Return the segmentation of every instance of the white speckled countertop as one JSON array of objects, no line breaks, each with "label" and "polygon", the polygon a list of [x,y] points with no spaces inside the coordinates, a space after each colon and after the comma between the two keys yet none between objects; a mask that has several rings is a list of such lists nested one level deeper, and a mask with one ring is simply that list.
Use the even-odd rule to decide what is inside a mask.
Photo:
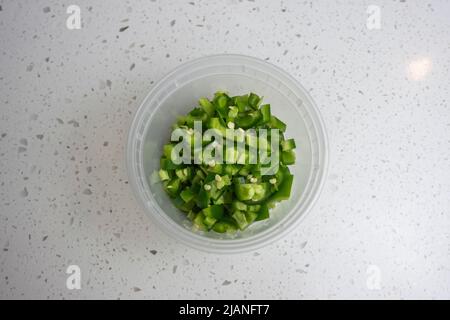
[{"label": "white speckled countertop", "polygon": [[[450,298],[450,2],[429,0],[367,1],[187,1],[4,1],[0,2],[0,298],[292,298]],[[162,233],[147,217],[130,192],[124,162],[124,143],[133,114],[155,81],[183,61],[215,53],[241,53],[266,59],[289,72],[309,90],[324,117],[330,139],[330,172],[320,199],[309,215],[296,230],[278,243],[251,253],[228,256],[208,254],[190,249]],[[81,8],[82,29],[68,30],[66,8],[73,3]],[[66,288],[68,265],[79,265],[81,272],[81,290]],[[380,28],[370,20],[375,11],[369,5],[379,6]]]}]

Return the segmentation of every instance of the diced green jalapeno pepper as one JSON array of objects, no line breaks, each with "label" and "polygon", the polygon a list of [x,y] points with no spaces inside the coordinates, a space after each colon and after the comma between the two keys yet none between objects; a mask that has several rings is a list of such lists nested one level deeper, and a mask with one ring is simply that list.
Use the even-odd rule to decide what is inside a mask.
[{"label": "diced green jalapeno pepper", "polygon": [[244,230],[248,225],[248,223],[244,212],[240,211],[236,211],[232,214],[232,218],[234,219],[240,230]]},{"label": "diced green jalapeno pepper", "polygon": [[260,112],[261,112],[262,119],[261,120],[261,124],[263,124],[267,123],[271,120],[271,116],[270,105],[268,104],[264,104],[266,105],[261,106]]},{"label": "diced green jalapeno pepper", "polygon": [[278,191],[275,192],[269,199],[269,201],[274,202],[278,202],[280,201],[289,199],[291,191],[293,180],[293,175],[289,174],[285,176],[284,176],[283,180],[279,187]]},{"label": "diced green jalapeno pepper", "polygon": [[164,170],[165,169],[160,169],[159,172],[159,176],[161,180],[162,181],[169,180],[170,178],[168,171]]},{"label": "diced green jalapeno pepper", "polygon": [[260,211],[259,209],[258,215],[256,219],[256,221],[259,221],[264,220],[269,218],[269,209],[267,205],[265,203],[260,206]]},{"label": "diced green jalapeno pepper", "polygon": [[256,109],[258,108],[261,98],[255,94],[251,92],[248,98],[248,104],[251,108]]},{"label": "diced green jalapeno pepper", "polygon": [[[184,154],[172,154],[177,142],[171,142],[163,146],[160,168],[151,174],[149,179],[151,184],[160,182],[176,207],[186,215],[196,229],[220,233],[233,233],[244,230],[257,221],[269,219],[271,210],[277,202],[289,199],[294,179],[287,166],[295,163],[295,151],[296,145],[294,139],[285,139],[286,124],[274,115],[269,104],[261,105],[262,98],[254,93],[230,97],[226,92],[217,92],[212,100],[200,98],[198,102],[199,107],[193,109],[188,114],[179,117],[173,127],[188,130],[187,146],[193,151],[192,160],[204,160],[189,164],[178,162]],[[202,153],[195,152],[195,146],[208,146],[214,142],[202,138],[206,129],[215,129],[225,138],[228,129],[240,129],[231,144],[226,139],[214,152],[224,156],[224,163],[209,162],[204,159]],[[258,135],[259,129],[278,129],[280,138],[278,146],[272,144],[270,130],[267,136]],[[195,120],[203,123],[203,132],[192,134]],[[257,150],[259,162],[250,164],[250,154]],[[280,157],[276,165],[263,162],[273,156]],[[269,177],[263,173],[262,168],[277,168]],[[239,141],[245,144],[246,150],[238,150],[235,143]],[[258,151],[265,151],[261,159]],[[243,132],[248,129],[252,131]]]},{"label": "diced green jalapeno pepper", "polygon": [[276,117],[272,115],[270,121],[271,127],[274,129],[278,129],[283,132],[285,132],[286,128],[286,124]]},{"label": "diced green jalapeno pepper", "polygon": [[296,148],[295,140],[293,139],[289,139],[281,142],[282,151],[288,151]]},{"label": "diced green jalapeno pepper", "polygon": [[167,183],[166,188],[165,188],[167,192],[171,197],[175,197],[178,193],[181,185],[181,182],[179,178],[174,178]]},{"label": "diced green jalapeno pepper", "polygon": [[233,233],[237,231],[237,229],[236,225],[234,221],[228,221],[231,219],[223,219],[225,220],[218,221],[218,222],[214,224],[213,230],[216,232],[221,233],[225,233],[225,232],[229,233]]},{"label": "diced green jalapeno pepper", "polygon": [[210,194],[203,188],[201,189],[200,189],[199,193],[196,199],[197,206],[200,208],[207,208],[209,204],[210,198]]},{"label": "diced green jalapeno pepper", "polygon": [[192,200],[193,199],[195,195],[194,194],[191,190],[186,188],[180,193],[180,197],[182,198],[184,202],[188,202]]},{"label": "diced green jalapeno pepper", "polygon": [[198,100],[200,105],[206,113],[210,116],[212,116],[213,115],[215,110],[213,104],[206,98],[202,98]]},{"label": "diced green jalapeno pepper", "polygon": [[292,149],[287,151],[282,151],[281,154],[281,161],[286,165],[291,165],[295,163],[295,154]]},{"label": "diced green jalapeno pepper", "polygon": [[258,215],[258,213],[249,211],[248,210],[245,214],[246,220],[248,224],[250,224],[254,221],[255,221]]},{"label": "diced green jalapeno pepper", "polygon": [[202,212],[205,216],[214,218],[215,219],[221,219],[224,213],[224,207],[221,205],[212,205],[202,210]]},{"label": "diced green jalapeno pepper", "polygon": [[255,124],[257,123],[261,116],[259,112],[255,111],[251,111],[251,112],[244,113],[242,114],[238,114],[237,118],[235,120],[236,125],[240,128],[246,129],[250,128]]}]

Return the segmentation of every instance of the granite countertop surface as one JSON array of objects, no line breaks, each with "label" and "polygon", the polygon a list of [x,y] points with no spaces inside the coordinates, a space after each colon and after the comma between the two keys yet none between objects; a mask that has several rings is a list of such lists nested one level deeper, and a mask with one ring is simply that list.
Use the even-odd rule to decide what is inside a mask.
[{"label": "granite countertop surface", "polygon": [[[344,298],[450,298],[450,19],[450,1],[322,1],[196,1],[5,1],[0,4],[0,298],[100,299],[169,298],[335,299]],[[191,59],[217,53],[239,53],[265,59],[289,72],[308,90],[320,109],[329,136],[330,166],[322,194],[306,219],[290,234],[270,246],[247,253],[232,255],[207,254],[190,248],[166,235],[148,218],[131,193],[126,172],[124,146],[133,115],[154,83],[176,66]],[[68,267],[79,266],[81,289],[67,287]],[[81,29],[69,21],[74,11],[66,11],[72,4],[80,9]]]}]

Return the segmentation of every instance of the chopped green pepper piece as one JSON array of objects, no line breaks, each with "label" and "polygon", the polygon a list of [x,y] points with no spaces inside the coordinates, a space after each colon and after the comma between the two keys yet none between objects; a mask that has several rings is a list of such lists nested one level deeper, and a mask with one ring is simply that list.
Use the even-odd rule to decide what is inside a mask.
[{"label": "chopped green pepper piece", "polygon": [[235,120],[236,125],[241,128],[246,129],[250,128],[251,127],[255,124],[257,123],[261,116],[260,112],[255,111],[251,111],[251,112],[240,114],[238,116]]},{"label": "chopped green pepper piece", "polygon": [[236,184],[235,187],[235,192],[238,199],[242,201],[251,200],[252,198],[255,194],[254,185],[252,184]]},{"label": "chopped green pepper piece", "polygon": [[181,183],[179,178],[174,178],[167,183],[166,188],[167,193],[172,197],[174,197],[178,194],[180,187]]},{"label": "chopped green pepper piece", "polygon": [[186,182],[189,178],[190,180],[191,174],[191,170],[193,170],[189,167],[181,169],[176,169],[175,172],[176,176],[183,182]]},{"label": "chopped green pepper piece", "polygon": [[217,103],[219,107],[220,108],[222,109],[226,107],[227,105],[227,100],[228,100],[226,96],[222,95],[220,95],[217,99]]},{"label": "chopped green pepper piece", "polygon": [[200,98],[199,101],[200,106],[202,107],[209,116],[211,116],[213,115],[215,110],[213,104],[206,98]]},{"label": "chopped green pepper piece", "polygon": [[270,121],[271,127],[274,129],[278,129],[283,132],[285,132],[286,128],[286,124],[276,117],[272,115]]},{"label": "chopped green pepper piece", "polygon": [[291,191],[293,180],[293,175],[289,174],[285,176],[284,176],[283,180],[279,187],[278,191],[275,192],[269,199],[269,201],[274,202],[278,202],[280,201],[289,199]]},{"label": "chopped green pepper piece", "polygon": [[228,113],[228,120],[232,120],[237,117],[239,110],[238,108],[234,106],[230,106],[230,109]]},{"label": "chopped green pepper piece", "polygon": [[172,160],[164,158],[161,158],[160,163],[161,168],[165,170],[173,170],[181,167],[181,165],[178,165],[172,162]]},{"label": "chopped green pepper piece", "polygon": [[244,230],[248,225],[248,223],[244,212],[240,211],[236,211],[232,214],[232,218],[234,219],[240,230]]},{"label": "chopped green pepper piece", "polygon": [[188,202],[184,202],[184,200],[180,197],[182,196],[177,196],[176,198],[175,196],[174,202],[177,208],[186,213],[188,213],[192,210],[195,205],[195,201],[192,200]]},{"label": "chopped green pepper piece", "polygon": [[202,213],[207,217],[211,217],[215,219],[221,219],[224,213],[224,207],[221,205],[212,205],[202,210]]},{"label": "chopped green pepper piece", "polygon": [[204,216],[200,211],[195,217],[193,220],[193,222],[194,226],[198,228],[200,230],[206,230],[207,228],[205,224],[204,223]]},{"label": "chopped green pepper piece", "polygon": [[236,175],[239,171],[240,170],[240,166],[236,164],[226,164],[224,168],[225,173],[231,176],[232,176]]},{"label": "chopped green pepper piece", "polygon": [[259,211],[261,207],[261,205],[248,205],[248,212],[259,212]]},{"label": "chopped green pepper piece", "polygon": [[269,209],[267,205],[268,204],[263,203],[261,206],[257,216],[256,221],[259,221],[264,220],[269,218]]},{"label": "chopped green pepper piece", "polygon": [[240,112],[244,112],[248,106],[248,95],[244,95],[242,96],[238,96],[234,98],[234,104],[238,107],[239,111]]},{"label": "chopped green pepper piece", "polygon": [[208,207],[210,199],[210,193],[207,192],[203,187],[202,189],[200,189],[198,196],[196,200],[196,203],[199,208],[204,208]]},{"label": "chopped green pepper piece", "polygon": [[192,200],[194,197],[194,193],[189,189],[184,189],[180,194],[180,196],[183,200],[184,202],[188,202]]},{"label": "chopped green pepper piece", "polygon": [[260,110],[262,118],[261,120],[261,124],[263,124],[268,123],[271,119],[271,114],[270,105],[268,104],[264,104],[266,105],[261,106]]},{"label": "chopped green pepper piece", "polygon": [[187,215],[187,218],[192,221],[195,218],[196,214],[195,212],[191,210]]},{"label": "chopped green pepper piece", "polygon": [[170,178],[168,171],[164,170],[165,169],[160,169],[159,172],[159,176],[161,180],[162,181],[169,180]]},{"label": "chopped green pepper piece", "polygon": [[222,135],[222,136],[226,136],[226,127],[223,126],[219,118],[215,117],[211,117],[213,118],[210,118],[207,124],[207,127],[210,129],[215,129],[219,131]]},{"label": "chopped green pepper piece", "polygon": [[163,146],[163,153],[166,158],[171,159],[171,153],[174,146],[173,144],[167,144]]},{"label": "chopped green pepper piece", "polygon": [[233,201],[232,206],[233,209],[235,210],[246,211],[247,209],[247,205],[245,203],[238,201]]},{"label": "chopped green pepper piece", "polygon": [[296,148],[295,140],[293,139],[290,139],[282,141],[281,142],[282,151],[288,151]]},{"label": "chopped green pepper piece", "polygon": [[255,94],[251,92],[248,98],[248,105],[254,109],[256,109],[258,106],[260,102],[261,98]]},{"label": "chopped green pepper piece", "polygon": [[192,128],[194,124],[195,121],[199,121],[206,122],[208,119],[208,114],[201,108],[195,108],[187,115],[186,120],[186,124],[190,127]]},{"label": "chopped green pepper piece", "polygon": [[214,224],[213,229],[215,232],[222,233],[228,232],[229,233],[234,233],[237,229],[234,223],[229,222],[225,221],[218,221],[218,222]]},{"label": "chopped green pepper piece", "polygon": [[255,221],[258,215],[258,213],[249,211],[245,213],[246,220],[248,224],[250,224],[254,221]]},{"label": "chopped green pepper piece", "polygon": [[282,151],[281,154],[281,161],[286,165],[291,165],[295,163],[295,158],[296,160],[295,154],[293,150],[289,150],[287,151]]}]

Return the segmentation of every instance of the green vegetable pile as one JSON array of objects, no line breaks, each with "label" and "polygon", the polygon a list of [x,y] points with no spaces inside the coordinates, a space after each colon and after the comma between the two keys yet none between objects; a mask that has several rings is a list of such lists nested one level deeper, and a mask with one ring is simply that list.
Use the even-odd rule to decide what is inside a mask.
[{"label": "green vegetable pile", "polygon": [[[241,163],[203,163],[176,164],[171,157],[176,141],[164,145],[163,152],[160,162],[160,169],[157,175],[167,193],[173,200],[174,205],[186,214],[196,228],[205,231],[212,230],[219,233],[233,233],[245,229],[254,222],[269,218],[269,209],[273,208],[277,202],[289,199],[293,182],[293,176],[287,166],[295,163],[295,141],[291,139],[285,139],[284,134],[287,125],[271,113],[270,104],[261,104],[262,98],[253,93],[239,96],[230,96],[224,92],[216,92],[212,100],[203,97],[199,101],[199,106],[195,108],[185,116],[181,116],[173,127],[193,131],[195,121],[202,121],[202,131],[212,128],[224,133],[226,129],[279,129],[279,135],[278,150],[268,147],[270,153],[278,152],[279,157],[278,170],[270,175],[261,174],[262,163],[251,164],[247,162]],[[246,138],[246,148],[250,148],[250,141]],[[202,140],[202,145],[210,143]]]}]

